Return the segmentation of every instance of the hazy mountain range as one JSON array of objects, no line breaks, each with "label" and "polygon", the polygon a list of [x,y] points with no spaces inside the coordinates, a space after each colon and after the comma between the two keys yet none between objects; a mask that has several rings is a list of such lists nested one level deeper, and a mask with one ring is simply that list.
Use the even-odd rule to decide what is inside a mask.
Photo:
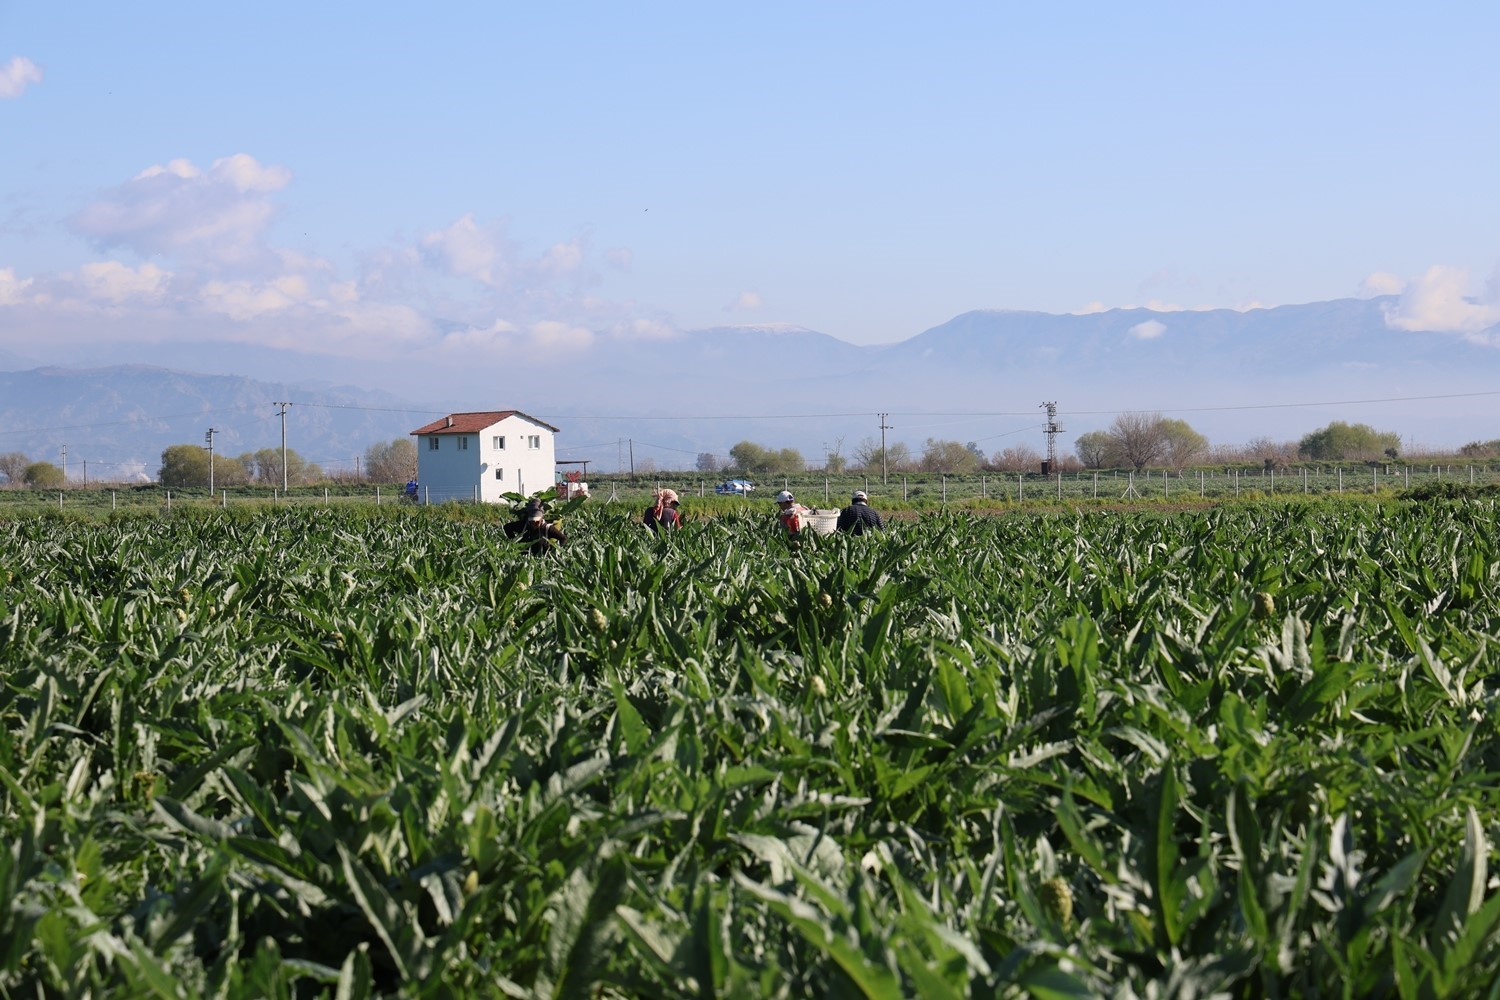
[{"label": "hazy mountain range", "polygon": [[918,451],[928,437],[978,442],[987,453],[1020,443],[1041,450],[1039,403],[1056,400],[1066,430],[1059,447],[1070,450],[1072,433],[1105,427],[1119,410],[1159,410],[1186,420],[1216,443],[1241,443],[1260,436],[1292,440],[1337,418],[1399,432],[1407,443],[1447,446],[1500,436],[1500,346],[1500,327],[1476,337],[1395,330],[1385,319],[1393,300],[1376,298],[1236,311],[1157,312],[1138,308],[1072,316],[1004,311],[972,311],[896,344],[860,347],[811,330],[786,327],[724,327],[647,340],[596,339],[586,347],[503,364],[351,360],[240,345],[186,344],[94,348],[87,357],[48,357],[43,343],[0,350],[0,449],[58,463],[66,445],[70,478],[82,478],[82,461],[92,462],[91,478],[154,475],[165,446],[202,442],[213,426],[216,451],[230,455],[281,445],[278,402],[287,401],[287,445],[325,468],[350,470],[368,445],[405,435],[434,416],[456,410],[517,408],[561,426],[560,457],[591,458],[603,472],[628,463],[628,452],[661,468],[690,468],[698,451],[724,454],[739,439],[799,448],[811,460],[841,442],[847,456],[862,438],[879,439],[879,413],[888,413],[889,437]]}]

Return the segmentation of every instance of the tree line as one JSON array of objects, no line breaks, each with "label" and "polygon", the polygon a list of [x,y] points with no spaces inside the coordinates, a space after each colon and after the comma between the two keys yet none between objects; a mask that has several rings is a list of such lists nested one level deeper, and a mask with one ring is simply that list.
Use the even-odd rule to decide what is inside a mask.
[{"label": "tree line", "polygon": [[[228,488],[248,485],[279,486],[283,484],[305,486],[332,479],[318,464],[308,461],[294,450],[273,448],[265,448],[232,456],[209,452],[207,448],[194,444],[169,445],[162,453],[156,481],[168,488],[204,488],[210,483],[210,460],[213,486]],[[410,439],[399,438],[386,443],[372,444],[364,454],[360,478],[371,482],[392,483],[404,482],[416,475],[417,461],[416,447]],[[0,453],[0,473],[7,483],[41,489],[57,489],[66,485],[65,471],[54,463],[31,460],[21,452]]]},{"label": "tree line", "polygon": [[[1074,439],[1072,453],[1059,455],[1056,470],[1165,467],[1177,471],[1203,462],[1256,461],[1275,468],[1297,461],[1377,461],[1398,459],[1400,438],[1397,432],[1377,430],[1366,424],[1335,421],[1292,442],[1262,438],[1226,450],[1210,448],[1208,440],[1183,420],[1164,417],[1159,413],[1121,413],[1108,428],[1084,433]],[[836,439],[824,453],[821,469],[834,475],[850,472],[1037,472],[1044,458],[1033,446],[1017,443],[986,453],[979,442],[928,438],[918,453],[903,441],[886,444],[867,436],[845,454],[843,438]],[[308,485],[334,478],[290,448],[285,453],[286,472],[283,478],[281,449],[265,448],[235,456],[213,454],[213,481],[216,486],[266,485]],[[732,446],[727,459],[710,452],[698,453],[695,465],[698,472],[738,472],[748,475],[788,475],[806,472],[810,465],[798,448],[770,448],[747,440]],[[369,445],[356,479],[378,483],[401,483],[417,475],[417,449],[408,437]],[[157,478],[162,485],[182,489],[208,485],[210,452],[201,445],[181,444],[164,449]],[[5,483],[52,490],[66,485],[64,470],[51,462],[33,461],[21,452],[0,453],[0,475]],[[1457,453],[1466,458],[1500,458],[1500,439],[1465,443]]]},{"label": "tree line", "polygon": [[[1108,428],[1083,433],[1073,440],[1072,453],[1058,455],[1055,470],[1167,468],[1178,472],[1192,465],[1223,461],[1254,462],[1275,468],[1297,461],[1385,461],[1399,458],[1400,438],[1398,432],[1378,430],[1366,424],[1335,421],[1294,441],[1278,442],[1264,437],[1231,449],[1211,449],[1208,439],[1185,421],[1153,412],[1129,412],[1118,415]],[[1027,444],[1013,444],[986,454],[980,443],[928,438],[919,453],[900,441],[886,445],[866,437],[845,456],[841,440],[827,450],[822,467],[826,472],[942,472],[954,474],[985,472],[1039,472],[1044,456]],[[731,448],[727,461],[712,453],[699,453],[696,466],[699,471],[770,475],[793,474],[806,471],[809,465],[795,448],[774,449],[744,440]],[[1500,457],[1500,440],[1467,443],[1458,452],[1466,458]]]}]

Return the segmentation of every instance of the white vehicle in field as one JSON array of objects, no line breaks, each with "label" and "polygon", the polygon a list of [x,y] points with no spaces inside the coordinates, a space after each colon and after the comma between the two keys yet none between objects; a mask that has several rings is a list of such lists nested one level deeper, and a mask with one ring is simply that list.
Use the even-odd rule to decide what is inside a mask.
[{"label": "white vehicle in field", "polygon": [[730,479],[715,486],[715,494],[728,495],[746,495],[755,490],[755,486],[752,482],[742,479]]}]

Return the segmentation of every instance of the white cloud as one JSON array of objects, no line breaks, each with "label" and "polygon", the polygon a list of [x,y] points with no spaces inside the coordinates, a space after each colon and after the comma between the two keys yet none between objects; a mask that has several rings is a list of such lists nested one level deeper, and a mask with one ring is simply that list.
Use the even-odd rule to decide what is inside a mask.
[{"label": "white cloud", "polygon": [[268,314],[279,313],[308,300],[309,296],[305,280],[297,276],[286,276],[269,282],[237,281],[208,281],[200,290],[199,299],[207,308],[240,321],[251,320]]},{"label": "white cloud", "polygon": [[42,82],[44,76],[42,69],[26,57],[16,56],[0,67],[0,99],[11,99],[19,97],[31,84]]},{"label": "white cloud", "polygon": [[1100,313],[1107,311],[1110,307],[1106,306],[1102,301],[1093,301],[1081,308],[1073,311],[1073,315],[1088,315]]},{"label": "white cloud", "polygon": [[136,269],[112,260],[85,264],[79,270],[79,284],[87,296],[94,300],[117,304],[136,299],[159,299],[165,292],[171,277],[169,272],[149,262]]},{"label": "white cloud", "polygon": [[633,266],[633,252],[626,248],[614,248],[607,251],[605,255],[605,260],[611,267],[624,272],[629,272]]},{"label": "white cloud", "polygon": [[594,333],[586,328],[559,321],[541,321],[524,328],[505,320],[497,320],[485,328],[476,327],[455,331],[444,336],[438,348],[443,355],[456,360],[482,361],[521,357],[538,359],[553,358],[587,348],[595,339]]},{"label": "white cloud", "polygon": [[747,312],[760,309],[763,305],[762,297],[758,293],[751,291],[745,291],[740,294],[734,303],[726,307],[724,311],[735,312]]},{"label": "white cloud", "polygon": [[539,265],[542,272],[553,275],[571,274],[580,270],[585,258],[584,248],[576,241],[555,244],[543,256]]},{"label": "white cloud", "polygon": [[269,192],[283,189],[290,183],[292,175],[288,169],[278,166],[264,166],[247,154],[239,153],[215,161],[210,174],[225,181],[241,192]]},{"label": "white cloud", "polygon": [[1135,338],[1145,340],[1159,338],[1168,328],[1162,323],[1156,320],[1148,320],[1130,328],[1128,333]]},{"label": "white cloud", "polygon": [[1500,322],[1500,303],[1495,302],[1493,292],[1490,301],[1478,301],[1468,295],[1469,273],[1464,268],[1435,264],[1420,276],[1408,282],[1396,303],[1385,307],[1385,320],[1390,327],[1411,331],[1448,332],[1475,335]]},{"label": "white cloud", "polygon": [[680,331],[675,327],[666,323],[649,319],[635,319],[619,326],[610,332],[619,339],[636,340],[668,340],[680,336]]},{"label": "white cloud", "polygon": [[18,305],[25,299],[27,290],[33,285],[35,279],[18,279],[13,268],[2,268],[0,272],[0,305]]},{"label": "white cloud", "polygon": [[266,195],[287,186],[292,176],[285,168],[263,166],[244,153],[215,161],[207,172],[182,159],[148,168],[79,212],[71,221],[74,229],[106,249],[125,247],[144,256],[181,254],[195,265],[216,268],[228,265],[264,268],[274,266],[274,255],[264,246],[263,235],[276,209]]},{"label": "white cloud", "polygon": [[428,234],[419,241],[419,246],[428,261],[439,269],[455,275],[472,279],[486,285],[494,285],[500,281],[508,269],[506,261],[508,246],[498,228],[484,229],[479,226],[471,212],[458,219],[446,229]]},{"label": "white cloud", "polygon": [[587,347],[594,341],[594,334],[589,329],[557,321],[543,321],[532,325],[529,331],[530,338],[536,346],[545,350],[576,351]]},{"label": "white cloud", "polygon": [[1361,283],[1359,287],[1359,297],[1364,298],[1400,294],[1405,286],[1405,282],[1396,275],[1384,272],[1374,272],[1367,276]]}]

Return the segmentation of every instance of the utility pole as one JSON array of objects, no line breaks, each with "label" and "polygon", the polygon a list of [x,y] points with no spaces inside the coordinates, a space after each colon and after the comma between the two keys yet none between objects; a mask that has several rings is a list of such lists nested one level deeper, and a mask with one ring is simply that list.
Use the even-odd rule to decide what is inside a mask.
[{"label": "utility pole", "polygon": [[631,480],[634,481],[635,477],[635,471],[633,453],[633,437],[629,442],[630,472]]},{"label": "utility pole", "polygon": [[209,463],[208,490],[211,498],[214,490],[213,449],[213,440],[217,430],[211,426],[206,432],[205,439],[207,444]]},{"label": "utility pole", "polygon": [[282,490],[284,495],[287,491],[288,482],[287,465],[286,426],[286,418],[287,408],[292,404],[288,402],[273,402],[273,406],[280,407],[279,413],[281,420],[282,481]]},{"label": "utility pole", "polygon": [[886,455],[886,431],[894,428],[885,422],[890,413],[884,412],[878,414],[880,419],[881,443],[882,485],[886,485],[888,481],[888,475]]},{"label": "utility pole", "polygon": [[64,486],[66,485],[67,479],[67,445],[63,444],[60,449],[61,453],[61,458]]}]

